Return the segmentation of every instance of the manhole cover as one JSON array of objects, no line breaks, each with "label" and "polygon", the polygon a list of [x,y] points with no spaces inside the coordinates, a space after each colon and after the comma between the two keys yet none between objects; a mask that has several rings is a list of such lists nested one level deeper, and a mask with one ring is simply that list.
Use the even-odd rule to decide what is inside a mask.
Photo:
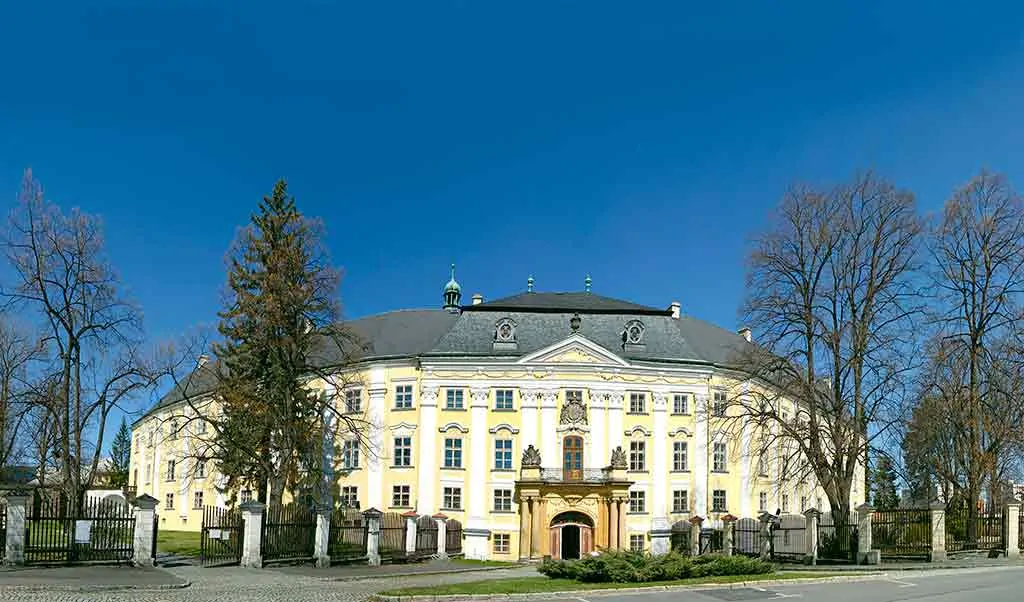
[{"label": "manhole cover", "polygon": [[762,600],[775,598],[776,594],[772,592],[748,588],[738,588],[734,589],[708,590],[701,592],[702,595],[726,601]]}]

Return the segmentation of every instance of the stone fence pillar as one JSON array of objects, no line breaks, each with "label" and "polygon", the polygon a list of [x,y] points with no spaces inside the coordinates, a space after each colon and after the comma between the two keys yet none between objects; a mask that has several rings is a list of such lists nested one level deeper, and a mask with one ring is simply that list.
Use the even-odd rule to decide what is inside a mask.
[{"label": "stone fence pillar", "polygon": [[437,525],[437,550],[436,554],[438,558],[443,559],[447,558],[446,545],[447,538],[446,535],[446,524],[447,516],[442,513],[436,513],[433,517]]},{"label": "stone fence pillar", "polygon": [[804,564],[817,565],[819,543],[818,538],[819,524],[821,513],[817,508],[810,508],[804,512],[806,520],[805,540],[806,544],[806,548],[804,560]]},{"label": "stone fence pillar", "polygon": [[147,493],[133,499],[131,503],[134,507],[134,513],[135,523],[133,541],[133,565],[141,567],[152,567],[154,563],[154,549],[155,509],[158,501]]},{"label": "stone fence pillar", "polygon": [[767,512],[763,512],[759,515],[760,529],[760,554],[759,556],[761,560],[771,560],[772,552],[772,526],[776,523],[777,517]]},{"label": "stone fence pillar", "polygon": [[932,542],[931,549],[931,562],[938,562],[947,560],[945,544],[945,507],[943,503],[935,502],[930,505]]},{"label": "stone fence pillar", "polygon": [[330,552],[330,534],[332,514],[332,510],[330,506],[323,505],[316,507],[316,528],[314,542],[314,558],[315,566],[319,568],[325,568],[329,567],[331,563]]},{"label": "stone fence pillar", "polygon": [[1020,525],[1021,503],[1014,502],[1006,505],[1005,514],[1007,533],[1004,540],[1007,546],[1006,553],[1007,558],[1017,558],[1021,556],[1020,545]]},{"label": "stone fence pillar", "polygon": [[702,525],[704,518],[696,515],[688,519],[691,525],[690,536],[691,554],[693,557],[700,555],[700,549]]},{"label": "stone fence pillar", "polygon": [[380,550],[379,545],[380,541],[380,524],[382,513],[374,508],[370,508],[362,513],[364,517],[367,527],[367,561],[369,566],[379,566],[381,562]]},{"label": "stone fence pillar", "polygon": [[240,505],[239,508],[242,514],[243,524],[243,544],[240,565],[247,568],[262,568],[261,544],[262,536],[263,517],[267,505],[258,501],[250,501]]},{"label": "stone fence pillar", "polygon": [[405,550],[407,556],[413,556],[416,552],[417,528],[417,515],[415,511],[410,511],[401,515],[405,518],[406,524],[406,533]]},{"label": "stone fence pillar", "polygon": [[858,564],[875,565],[880,563],[880,551],[872,549],[872,515],[875,509],[866,503],[857,507],[858,525]]},{"label": "stone fence pillar", "polygon": [[720,519],[723,521],[723,554],[726,556],[733,556],[735,533],[735,525],[738,518],[730,514],[727,514]]},{"label": "stone fence pillar", "polygon": [[7,494],[6,525],[5,557],[4,564],[11,566],[19,566],[25,564],[25,539],[27,531],[27,509],[31,496],[27,491],[15,490]]}]

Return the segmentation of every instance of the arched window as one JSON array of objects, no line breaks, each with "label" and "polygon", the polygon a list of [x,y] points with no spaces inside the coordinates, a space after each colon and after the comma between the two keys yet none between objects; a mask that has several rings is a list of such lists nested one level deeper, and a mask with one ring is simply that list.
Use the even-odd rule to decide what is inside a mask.
[{"label": "arched window", "polygon": [[564,473],[563,478],[566,480],[582,480],[583,476],[583,437],[573,435],[565,437],[563,441],[563,469]]}]

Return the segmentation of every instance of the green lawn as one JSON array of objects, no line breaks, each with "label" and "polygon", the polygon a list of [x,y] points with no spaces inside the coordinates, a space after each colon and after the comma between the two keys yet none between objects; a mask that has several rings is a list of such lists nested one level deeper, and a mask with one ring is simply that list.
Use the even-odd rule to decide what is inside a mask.
[{"label": "green lawn", "polygon": [[200,532],[194,532],[171,531],[160,529],[157,534],[157,551],[160,552],[176,554],[186,556],[198,556],[200,552]]},{"label": "green lawn", "polygon": [[687,579],[683,580],[642,583],[581,583],[573,580],[561,579],[553,579],[543,576],[493,580],[488,580],[424,587],[412,587],[379,592],[383,595],[408,596],[415,595],[500,594],[550,592],[581,590],[615,589],[645,587],[660,587],[672,585],[724,584],[749,581],[776,580],[861,575],[866,573],[845,571],[841,572],[816,572],[790,572],[753,575],[736,575]]}]

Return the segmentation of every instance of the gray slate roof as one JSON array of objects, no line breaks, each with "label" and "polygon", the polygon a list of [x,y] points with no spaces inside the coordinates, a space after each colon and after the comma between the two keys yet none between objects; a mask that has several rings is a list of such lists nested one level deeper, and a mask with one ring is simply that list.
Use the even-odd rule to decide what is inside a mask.
[{"label": "gray slate roof", "polygon": [[464,307],[462,311],[523,311],[534,310],[542,312],[613,313],[649,314],[654,313],[668,315],[672,311],[637,304],[621,300],[585,292],[527,292],[483,303]]}]

